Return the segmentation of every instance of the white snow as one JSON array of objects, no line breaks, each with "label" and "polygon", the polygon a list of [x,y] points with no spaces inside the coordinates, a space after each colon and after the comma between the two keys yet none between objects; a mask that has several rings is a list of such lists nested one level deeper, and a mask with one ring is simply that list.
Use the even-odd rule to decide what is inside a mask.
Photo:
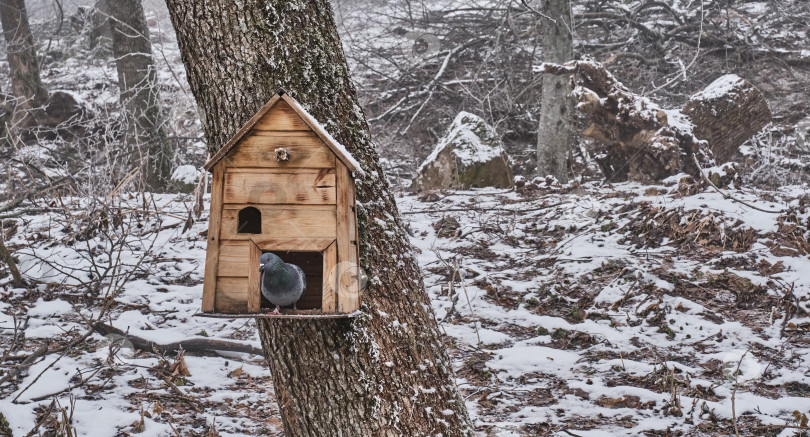
[{"label": "white snow", "polygon": [[[488,162],[503,155],[503,151],[498,134],[493,127],[489,125],[481,118],[468,112],[462,111],[455,118],[447,132],[438,142],[430,154],[421,165],[418,170],[420,172],[428,165],[436,160],[439,154],[447,147],[452,145],[452,154],[463,163],[468,166],[477,163]],[[492,144],[485,144],[482,136],[488,140]]]}]

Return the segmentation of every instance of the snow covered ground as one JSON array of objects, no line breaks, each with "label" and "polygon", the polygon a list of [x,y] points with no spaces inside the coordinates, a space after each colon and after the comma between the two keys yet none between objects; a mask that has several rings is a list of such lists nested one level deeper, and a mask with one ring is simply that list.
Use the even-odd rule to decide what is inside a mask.
[{"label": "snow covered ground", "polygon": [[[763,209],[786,210],[782,215],[760,212],[711,192],[682,197],[678,185],[653,187],[637,185],[544,187],[528,184],[514,190],[478,190],[421,195],[401,194],[399,199],[440,325],[449,337],[460,386],[481,435],[734,435],[733,406],[741,435],[794,435],[802,414],[810,414],[809,308],[810,294],[807,187],[787,187],[775,193],[733,194]],[[0,409],[15,435],[25,435],[51,406],[71,412],[78,435],[127,435],[143,429],[142,435],[205,435],[213,422],[221,435],[282,434],[270,376],[261,356],[245,353],[185,354],[186,377],[173,352],[164,356],[121,348],[114,363],[109,362],[110,339],[89,331],[85,321],[105,312],[103,322],[161,345],[188,338],[222,339],[259,347],[254,321],[196,318],[202,290],[206,216],[185,233],[182,227],[192,202],[191,196],[160,195],[145,209],[140,197],[124,195],[119,204],[123,219],[89,229],[77,225],[84,199],[74,200],[75,216],[67,217],[59,210],[4,220],[3,230],[24,274],[41,281],[34,289],[12,288],[9,277],[1,278],[0,321],[3,353],[15,342],[14,327],[25,325],[25,342],[1,364],[6,373],[45,344],[53,351],[1,386]],[[97,280],[110,265],[129,280],[118,284]],[[59,350],[88,334],[88,346]],[[120,295],[107,294],[120,284]]]}]

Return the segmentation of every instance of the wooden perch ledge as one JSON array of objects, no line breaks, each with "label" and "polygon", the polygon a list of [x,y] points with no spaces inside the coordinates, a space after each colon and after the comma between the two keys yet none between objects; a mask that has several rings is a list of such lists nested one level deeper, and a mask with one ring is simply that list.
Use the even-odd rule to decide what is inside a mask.
[{"label": "wooden perch ledge", "polygon": [[166,344],[159,344],[127,333],[114,327],[97,321],[93,326],[95,331],[102,335],[116,334],[125,338],[131,342],[136,349],[148,352],[160,354],[171,354],[182,348],[188,354],[199,354],[209,352],[220,351],[246,353],[262,356],[263,354],[262,349],[242,343],[223,340],[219,340],[202,338],[194,338],[178,342]]},{"label": "wooden perch ledge", "polygon": [[580,111],[588,115],[592,124],[582,133],[596,140],[596,159],[609,181],[634,180],[644,182],[653,182],[683,172],[699,177],[699,168],[691,157],[695,156],[701,166],[708,167],[729,161],[742,144],[771,121],[771,112],[761,92],[747,81],[735,75],[722,76],[702,91],[692,95],[683,109],[663,109],[647,98],[632,92],[614,77],[602,64],[591,59],[585,59],[560,65],[545,63],[536,68],[537,72],[558,75],[571,75],[573,84],[571,95]]}]

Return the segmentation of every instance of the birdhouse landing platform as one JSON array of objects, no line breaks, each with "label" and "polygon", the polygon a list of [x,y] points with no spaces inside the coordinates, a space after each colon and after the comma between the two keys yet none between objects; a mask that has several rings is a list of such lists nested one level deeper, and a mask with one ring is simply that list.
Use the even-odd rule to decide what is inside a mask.
[{"label": "birdhouse landing platform", "polygon": [[[202,308],[201,316],[220,317],[334,318],[355,316],[360,305],[361,293],[358,262],[359,257],[354,174],[362,173],[358,163],[300,104],[280,90],[204,166],[213,174]],[[274,308],[261,294],[259,257],[266,252],[276,253],[284,262],[300,266],[306,277],[306,290],[296,305],[298,309],[282,308],[281,315],[265,315]]]}]

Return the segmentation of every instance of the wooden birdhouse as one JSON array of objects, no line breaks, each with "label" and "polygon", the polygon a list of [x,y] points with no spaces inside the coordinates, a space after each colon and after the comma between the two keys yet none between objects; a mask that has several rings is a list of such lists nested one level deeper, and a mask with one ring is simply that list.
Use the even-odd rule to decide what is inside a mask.
[{"label": "wooden birdhouse", "polygon": [[361,172],[358,162],[297,102],[283,91],[278,91],[204,167],[213,174],[202,311],[208,315],[251,316],[267,313],[273,306],[261,295],[259,261],[261,253],[274,252],[286,262],[300,266],[306,275],[306,290],[294,309],[283,308],[281,317],[343,317],[356,311],[361,301],[359,281],[357,229],[354,173]]}]

